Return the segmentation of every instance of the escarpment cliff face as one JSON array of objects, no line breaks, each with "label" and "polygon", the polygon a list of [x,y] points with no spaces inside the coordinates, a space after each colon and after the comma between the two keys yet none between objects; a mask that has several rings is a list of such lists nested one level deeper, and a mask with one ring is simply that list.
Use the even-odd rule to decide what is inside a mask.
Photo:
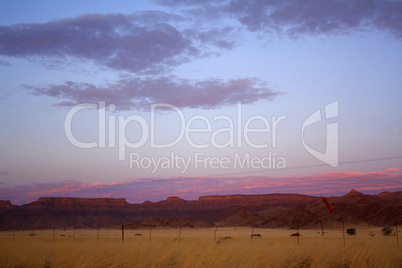
[{"label": "escarpment cliff face", "polygon": [[147,226],[171,227],[186,226],[190,227],[229,226],[285,227],[292,228],[296,226],[305,227],[314,226],[321,222],[327,225],[343,221],[353,223],[364,223],[376,225],[390,225],[397,221],[402,223],[402,192],[391,193],[387,192],[376,195],[366,195],[353,190],[349,193],[340,197],[327,197],[335,213],[330,213],[320,198],[311,196],[294,194],[238,195],[212,196],[203,196],[196,200],[187,201],[177,197],[170,197],[165,200],[157,202],[146,202],[138,204],[129,204],[125,199],[95,198],[64,198],[46,197],[40,198],[36,201],[20,206],[13,205],[8,201],[0,201],[0,229],[9,229],[79,228],[113,227],[123,223],[136,228]]},{"label": "escarpment cliff face", "polygon": [[129,215],[129,204],[123,199],[116,199],[96,198],[92,199],[76,198],[61,198],[43,197],[34,202],[20,206],[15,206],[7,210],[0,214],[0,222],[2,229],[12,229],[10,228],[20,229],[59,228],[64,227],[88,227],[107,226],[113,223],[117,224],[123,221],[127,221],[126,215]]},{"label": "escarpment cliff face", "polygon": [[127,222],[138,222],[157,218],[180,219],[188,219],[213,223],[224,219],[243,207],[256,212],[278,205],[287,207],[317,199],[316,197],[292,194],[269,194],[265,195],[244,195],[210,196],[201,197],[197,200],[188,201],[177,197],[170,197],[165,200],[157,202],[146,202],[138,204],[129,204],[124,199],[90,198],[66,198],[44,197],[34,202],[20,206],[11,205],[10,201],[3,201],[5,207],[0,214],[0,229],[27,229],[72,227],[81,228],[108,227]]},{"label": "escarpment cliff face", "polygon": [[18,206],[11,204],[11,202],[7,200],[8,201],[0,200],[0,213],[10,210]]},{"label": "escarpment cliff face", "polygon": [[284,206],[292,206],[301,203],[303,203],[317,199],[317,197],[308,196],[304,195],[292,194],[267,194],[265,195],[237,195],[215,196],[203,196],[198,199],[199,208],[207,210],[211,209],[231,207],[237,206],[238,207],[245,207],[249,208],[253,210],[257,209],[258,210],[265,209],[279,205]]},{"label": "escarpment cliff face", "polygon": [[[333,213],[330,213],[321,199],[319,199],[292,207],[284,208],[278,207],[259,212],[259,215],[267,220],[260,226],[273,227],[279,227],[284,226],[295,229],[297,225],[307,227],[313,227],[322,223],[327,226],[338,225],[343,222],[353,224],[365,224],[378,226],[393,225],[397,222],[402,223],[402,192],[396,192],[392,193],[386,192],[375,195],[368,195],[352,190],[348,194],[338,197],[327,197],[328,201],[332,207]],[[290,215],[285,218],[284,215]]]}]

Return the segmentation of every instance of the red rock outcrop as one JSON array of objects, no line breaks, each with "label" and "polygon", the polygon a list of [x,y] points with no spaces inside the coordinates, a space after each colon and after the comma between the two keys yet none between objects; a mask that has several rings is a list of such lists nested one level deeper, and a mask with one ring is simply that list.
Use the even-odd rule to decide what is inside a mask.
[{"label": "red rock outcrop", "polygon": [[[0,201],[0,229],[26,229],[75,227],[80,228],[109,227],[128,222],[141,222],[159,219],[158,226],[178,226],[185,223],[180,221],[187,219],[194,222],[203,222],[218,223],[228,226],[254,225],[264,227],[278,227],[315,226],[321,222],[328,224],[341,222],[364,223],[381,226],[394,224],[395,220],[402,223],[402,192],[390,193],[386,192],[376,195],[366,195],[353,190],[349,193],[340,197],[327,197],[335,213],[330,214],[321,198],[295,194],[239,195],[217,196],[207,196],[201,197],[197,200],[188,201],[175,197],[170,197],[166,200],[157,202],[146,202],[139,204],[129,204],[123,199],[96,198],[92,199],[82,198],[59,198],[45,197],[21,206],[16,206],[7,201]],[[176,219],[174,220],[160,220],[162,219]],[[151,224],[149,221],[143,224]]]},{"label": "red rock outcrop", "polygon": [[214,196],[201,196],[198,200],[199,208],[207,210],[210,209],[215,209],[221,207],[228,207],[233,206],[246,207],[260,210],[279,205],[286,206],[291,206],[302,203],[308,202],[317,199],[317,197],[295,194],[268,194],[264,195],[236,195]]},{"label": "red rock outcrop", "polygon": [[322,222],[327,226],[339,225],[342,221],[346,223],[357,224],[364,224],[380,226],[393,225],[396,221],[402,224],[402,192],[388,193],[383,193],[376,195],[367,195],[353,190],[346,195],[339,197],[329,197],[327,198],[334,212],[330,213],[321,199],[319,199],[293,207],[284,208],[278,207],[259,212],[259,215],[263,217],[267,220],[263,225],[269,227],[285,227],[296,228],[297,225],[301,226],[310,227],[316,226]]},{"label": "red rock outcrop", "polygon": [[18,206],[11,204],[11,202],[7,200],[8,201],[0,200],[0,213],[2,213],[13,209],[18,207]]},{"label": "red rock outcrop", "polygon": [[217,226],[223,226],[221,227],[232,226],[258,226],[265,222],[265,219],[263,218],[257,214],[246,208],[241,208],[233,214],[228,217],[225,219],[216,223]]}]

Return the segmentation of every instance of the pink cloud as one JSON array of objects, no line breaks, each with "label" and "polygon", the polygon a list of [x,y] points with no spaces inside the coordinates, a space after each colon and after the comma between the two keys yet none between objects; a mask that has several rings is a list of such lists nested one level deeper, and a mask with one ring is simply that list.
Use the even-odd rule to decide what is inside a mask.
[{"label": "pink cloud", "polygon": [[137,203],[149,200],[154,201],[163,200],[170,196],[177,196],[189,200],[198,199],[199,196],[208,195],[251,194],[284,193],[295,193],[313,195],[342,195],[353,189],[369,193],[378,193],[384,191],[402,191],[402,175],[385,171],[360,172],[350,171],[343,172],[336,172],[320,173],[303,176],[274,177],[266,176],[249,176],[193,177],[189,178],[183,177],[160,179],[147,178],[113,182],[99,182],[89,183],[74,181],[66,181],[50,183],[37,183],[4,188],[0,192],[1,199],[6,199],[18,204],[29,202],[45,196],[66,197],[84,197],[88,198],[103,197],[124,198],[131,203]]},{"label": "pink cloud", "polygon": [[384,171],[389,172],[396,172],[402,169],[397,167],[395,168],[388,168]]}]

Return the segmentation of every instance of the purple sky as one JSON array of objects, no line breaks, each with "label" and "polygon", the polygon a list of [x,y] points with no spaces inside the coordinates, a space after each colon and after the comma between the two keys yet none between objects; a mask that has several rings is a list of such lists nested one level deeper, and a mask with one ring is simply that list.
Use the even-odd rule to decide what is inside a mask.
[{"label": "purple sky", "polygon": [[218,194],[294,192],[319,195],[342,195],[352,188],[368,193],[402,190],[401,164],[402,154],[402,75],[402,1],[353,0],[349,1],[172,1],[110,1],[60,2],[38,1],[0,1],[0,198],[19,203],[32,201],[41,196],[124,197],[130,202],[155,201],[174,195],[195,200],[199,195]]}]

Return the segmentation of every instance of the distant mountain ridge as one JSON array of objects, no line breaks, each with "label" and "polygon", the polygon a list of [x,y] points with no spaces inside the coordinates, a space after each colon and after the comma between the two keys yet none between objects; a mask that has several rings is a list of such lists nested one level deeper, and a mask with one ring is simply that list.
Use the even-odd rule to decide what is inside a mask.
[{"label": "distant mountain ridge", "polygon": [[146,226],[163,227],[177,227],[181,225],[191,227],[224,226],[251,226],[292,228],[297,225],[301,227],[310,227],[322,222],[328,224],[343,221],[353,223],[365,223],[375,225],[390,225],[396,220],[402,223],[402,192],[386,192],[376,195],[368,195],[352,190],[346,195],[339,197],[327,197],[335,213],[330,213],[320,198],[312,196],[296,194],[233,195],[211,196],[203,196],[196,200],[187,201],[177,197],[170,197],[165,200],[157,202],[146,202],[138,204],[131,204],[122,198],[91,198],[41,197],[36,201],[19,206],[12,204],[8,201],[0,201],[0,229],[24,229],[69,228],[82,228],[109,227],[125,224],[131,228],[138,228]]}]

